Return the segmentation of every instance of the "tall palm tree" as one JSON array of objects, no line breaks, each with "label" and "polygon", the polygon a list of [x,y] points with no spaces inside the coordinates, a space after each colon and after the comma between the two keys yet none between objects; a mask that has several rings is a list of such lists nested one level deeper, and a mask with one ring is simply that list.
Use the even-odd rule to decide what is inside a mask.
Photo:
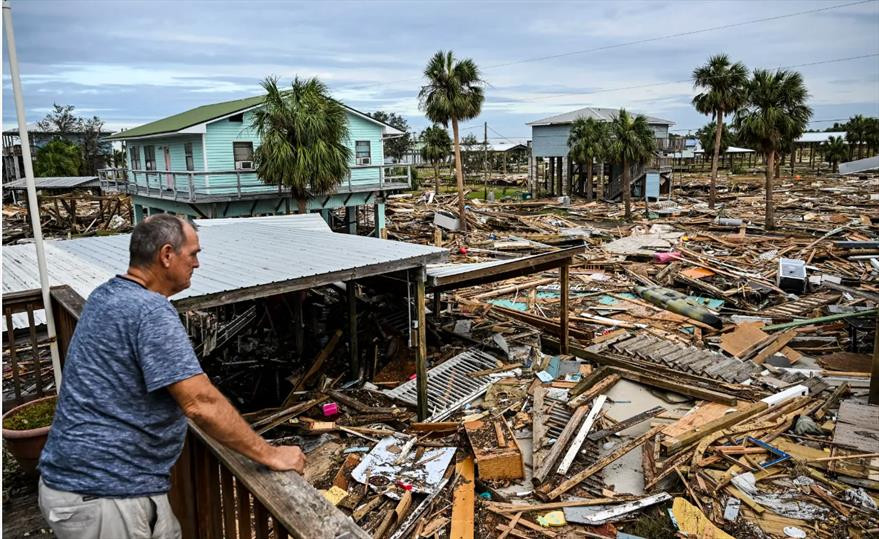
[{"label": "tall palm tree", "polygon": [[857,149],[857,158],[860,159],[863,157],[862,148],[862,142],[865,142],[869,124],[868,120],[859,114],[850,118],[846,125],[846,138],[849,143],[850,153],[849,159],[854,159],[854,150]]},{"label": "tall palm tree", "polygon": [[710,184],[709,208],[713,208],[716,200],[716,181],[722,133],[724,129],[724,114],[733,113],[745,104],[748,75],[746,67],[741,62],[731,63],[727,55],[719,54],[709,58],[708,62],[704,65],[694,69],[692,76],[695,88],[703,88],[703,92],[696,95],[692,102],[697,111],[703,114],[712,115],[716,124]]},{"label": "tall palm tree", "polygon": [[290,89],[281,91],[276,77],[268,77],[261,83],[267,94],[263,106],[253,111],[252,127],[260,134],[261,143],[254,153],[254,160],[258,177],[266,183],[286,185],[291,188],[291,194],[298,202],[300,213],[306,212],[307,198],[312,194],[323,194],[332,191],[349,175],[351,151],[347,144],[349,136],[346,112],[342,105],[330,97],[326,86],[316,78],[305,80],[295,78]]},{"label": "tall palm tree", "polygon": [[786,142],[798,138],[804,131],[812,114],[812,109],[805,104],[809,95],[801,75],[797,72],[782,70],[773,72],[766,70],[755,70],[748,84],[748,104],[737,112],[735,119],[735,126],[741,138],[763,153],[766,159],[765,193],[765,227],[772,230],[775,226],[773,199],[772,201],[776,155]]},{"label": "tall palm tree", "polygon": [[655,141],[654,134],[647,121],[646,117],[642,115],[632,116],[625,109],[621,109],[610,125],[611,141],[609,145],[609,155],[622,166],[622,190],[625,209],[625,219],[631,222],[631,167],[645,163],[651,158],[655,149]]},{"label": "tall palm tree", "polygon": [[429,61],[423,73],[428,83],[422,87],[419,93],[420,107],[431,121],[447,126],[451,121],[453,132],[454,152],[459,208],[459,215],[462,231],[466,232],[464,188],[459,137],[459,121],[466,121],[479,115],[484,100],[483,81],[480,77],[480,73],[473,59],[456,60],[452,51],[438,51]]},{"label": "tall palm tree", "polygon": [[821,150],[826,160],[832,164],[833,172],[838,172],[838,166],[839,162],[844,161],[848,154],[848,149],[846,144],[842,137],[838,137],[830,136],[826,142],[821,145]]},{"label": "tall palm tree", "polygon": [[867,148],[867,157],[872,156],[879,148],[879,118],[866,118],[866,127],[864,141]]},{"label": "tall palm tree", "polygon": [[435,191],[437,195],[440,193],[439,163],[444,162],[451,152],[452,143],[447,131],[441,126],[436,124],[422,131],[421,137],[422,145],[421,155],[423,159],[433,165],[435,174]]},{"label": "tall palm tree", "polygon": [[593,118],[578,118],[572,125],[567,143],[569,150],[569,156],[572,161],[586,167],[586,195],[587,201],[593,201],[593,163],[595,159],[601,159],[605,148],[607,133],[606,123],[598,121]]}]

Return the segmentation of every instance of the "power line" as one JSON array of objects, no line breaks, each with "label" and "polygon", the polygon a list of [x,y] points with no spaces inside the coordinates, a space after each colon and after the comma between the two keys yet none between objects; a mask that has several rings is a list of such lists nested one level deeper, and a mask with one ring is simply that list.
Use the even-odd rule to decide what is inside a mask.
[{"label": "power line", "polygon": [[[571,92],[532,97],[528,100],[534,101],[564,97],[575,97],[600,93],[630,90],[669,85],[687,82],[692,82],[691,78],[678,80],[621,87],[600,89],[584,92]],[[875,53],[849,57],[845,57],[785,66],[778,66],[771,69],[787,69],[817,65],[843,62],[875,57],[879,56],[879,52]]]},{"label": "power line", "polygon": [[489,66],[483,69],[489,69],[564,57],[589,53],[634,45],[654,42],[662,40],[733,28],[792,17],[823,12],[831,10],[874,2],[876,0],[860,0],[858,1],[780,15],[755,19],[701,29],[675,33],[611,45],[562,53],[551,55],[528,58],[511,62]]},{"label": "power line", "polygon": [[[727,29],[805,15],[829,11],[874,2],[878,0],[859,0],[852,2],[808,10],[793,12],[776,16],[752,19],[735,23],[664,35],[638,40],[556,54],[529,58],[488,66],[480,69],[486,70],[509,66],[583,54],[647,43]],[[420,77],[370,83],[357,86],[349,86],[348,89],[359,89],[384,86],[401,82],[411,82],[424,80]]]}]

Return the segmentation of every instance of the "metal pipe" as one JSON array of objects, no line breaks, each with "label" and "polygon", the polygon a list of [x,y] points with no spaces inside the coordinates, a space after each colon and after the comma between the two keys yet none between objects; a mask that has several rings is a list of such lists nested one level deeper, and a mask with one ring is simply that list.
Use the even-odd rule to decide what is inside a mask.
[{"label": "metal pipe", "polygon": [[39,205],[35,185],[30,144],[22,92],[12,21],[11,6],[9,0],[2,0],[3,22],[6,38],[11,78],[24,166],[29,210],[37,259],[39,276],[50,348],[56,391],[60,391],[61,379],[61,367],[48,279],[48,275],[41,227]]}]

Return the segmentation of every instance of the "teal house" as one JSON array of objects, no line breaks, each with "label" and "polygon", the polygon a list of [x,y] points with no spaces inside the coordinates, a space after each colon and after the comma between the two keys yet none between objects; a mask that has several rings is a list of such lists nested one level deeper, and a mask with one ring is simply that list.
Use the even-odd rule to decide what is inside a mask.
[{"label": "teal house", "polygon": [[[153,213],[172,213],[195,218],[244,217],[298,213],[300,202],[291,198],[288,188],[263,183],[256,173],[253,161],[254,150],[259,147],[260,137],[252,127],[252,112],[263,104],[264,96],[259,96],[203,106],[111,135],[105,140],[122,142],[127,156],[127,168],[100,170],[102,188],[131,194],[136,223]],[[411,183],[411,172],[408,165],[384,165],[384,139],[402,135],[400,131],[346,105],[351,155],[350,173],[332,193],[313,194],[305,202],[306,212],[321,211],[327,220],[331,210],[345,208],[345,221],[350,232],[356,232],[360,207],[374,210],[375,235],[380,235],[384,224],[384,202],[388,193],[408,188]]]}]

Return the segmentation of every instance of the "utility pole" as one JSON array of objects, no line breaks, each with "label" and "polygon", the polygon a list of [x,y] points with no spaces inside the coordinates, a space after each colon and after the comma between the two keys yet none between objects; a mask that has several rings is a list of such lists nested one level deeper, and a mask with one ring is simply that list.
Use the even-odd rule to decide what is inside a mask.
[{"label": "utility pole", "polygon": [[484,165],[485,181],[484,198],[487,202],[488,198],[488,185],[489,179],[488,156],[488,150],[487,127],[487,120],[484,124]]},{"label": "utility pole", "polygon": [[10,0],[3,0],[2,6],[4,31],[6,36],[9,65],[18,125],[27,191],[28,211],[34,238],[40,284],[50,349],[56,392],[60,392],[61,376],[61,366],[49,286],[48,274],[41,228],[40,211],[35,185],[30,144],[24,105],[12,21]]}]

